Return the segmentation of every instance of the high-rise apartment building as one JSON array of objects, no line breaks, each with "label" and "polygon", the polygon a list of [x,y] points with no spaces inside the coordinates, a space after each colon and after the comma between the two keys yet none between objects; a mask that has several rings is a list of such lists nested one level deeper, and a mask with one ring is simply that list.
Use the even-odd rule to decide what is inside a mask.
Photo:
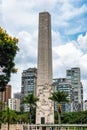
[{"label": "high-rise apartment building", "polygon": [[8,104],[8,99],[12,98],[11,97],[11,85],[7,85],[5,91],[1,92],[0,93],[0,99],[3,103],[3,105],[2,109],[5,110],[5,109]]},{"label": "high-rise apartment building", "polygon": [[20,99],[14,98],[10,98],[12,99],[8,99],[8,105],[11,110],[16,110],[14,111],[20,112]]},{"label": "high-rise apartment building", "polygon": [[2,94],[2,99],[4,102],[8,102],[8,99],[11,98],[11,85],[7,85],[5,90]]},{"label": "high-rise apartment building", "polygon": [[[22,81],[21,94],[21,100],[25,98],[24,97],[31,93],[35,93],[33,94],[36,95],[36,90],[37,76],[37,69],[35,68],[28,68],[28,69],[23,71],[22,76]],[[27,111],[29,111],[29,109],[27,105],[25,103],[24,108],[24,110]]]},{"label": "high-rise apartment building", "polygon": [[29,94],[30,93],[34,92],[35,95],[36,91],[36,89],[35,85],[36,87],[37,77],[37,69],[35,68],[30,68],[28,69],[23,71],[22,76],[22,84],[21,91],[22,97],[23,97]]},{"label": "high-rise apartment building", "polygon": [[21,99],[21,93],[19,92],[16,93],[15,92],[13,97],[19,99]]},{"label": "high-rise apartment building", "polygon": [[67,82],[69,82],[72,86],[74,98],[73,96],[73,111],[78,111],[83,109],[83,88],[80,77],[80,68],[75,67],[77,68],[72,68],[66,71],[66,74]]},{"label": "high-rise apartment building", "polygon": [[[61,108],[63,112],[71,112],[72,111],[71,107],[72,109],[72,98],[73,94],[72,89],[72,85],[69,83],[68,83],[66,78],[55,78],[54,80],[53,78],[54,89],[55,87],[55,92],[59,91],[63,91],[68,95],[67,98],[69,101],[68,103],[62,102],[61,103]],[[55,111],[57,108],[57,104],[55,101]]]}]

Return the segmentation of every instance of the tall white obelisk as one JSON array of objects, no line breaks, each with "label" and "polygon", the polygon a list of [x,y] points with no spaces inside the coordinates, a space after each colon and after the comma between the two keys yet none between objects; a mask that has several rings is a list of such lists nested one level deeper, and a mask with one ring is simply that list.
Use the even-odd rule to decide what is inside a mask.
[{"label": "tall white obelisk", "polygon": [[37,96],[39,97],[39,101],[37,102],[36,115],[36,124],[47,124],[45,123],[49,124],[54,123],[54,105],[53,101],[52,101],[48,99],[51,95],[51,94],[53,91],[52,78],[53,80],[52,75],[52,48],[51,31],[51,17],[49,13],[47,12],[42,12],[40,13],[39,14],[39,25],[38,42],[38,66],[37,83]]}]

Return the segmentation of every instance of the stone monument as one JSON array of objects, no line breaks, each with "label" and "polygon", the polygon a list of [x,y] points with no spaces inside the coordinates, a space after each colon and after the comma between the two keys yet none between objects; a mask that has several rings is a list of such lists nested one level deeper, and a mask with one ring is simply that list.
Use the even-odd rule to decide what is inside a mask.
[{"label": "stone monument", "polygon": [[52,78],[53,80],[52,73],[52,48],[51,31],[51,17],[49,13],[47,12],[42,12],[40,13],[39,14],[39,24],[38,41],[38,65],[37,69],[38,67],[37,76],[37,83],[36,94],[38,98],[39,96],[39,101],[37,102],[36,115],[36,124],[53,124],[54,122],[54,102],[49,99],[48,99],[51,95],[51,94],[53,91],[53,85]]}]

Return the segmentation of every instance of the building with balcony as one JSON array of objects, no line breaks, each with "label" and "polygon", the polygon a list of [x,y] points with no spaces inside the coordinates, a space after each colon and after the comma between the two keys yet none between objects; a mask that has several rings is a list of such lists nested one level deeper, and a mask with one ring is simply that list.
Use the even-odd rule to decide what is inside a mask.
[{"label": "building with balcony", "polygon": [[16,110],[14,111],[20,112],[20,99],[14,98],[10,98],[12,99],[8,99],[8,105],[11,110]]},{"label": "building with balcony", "polygon": [[[35,93],[33,94],[36,95],[36,91],[37,77],[37,69],[35,68],[28,68],[28,69],[23,71],[21,79],[22,79],[21,93],[21,100],[23,100],[25,96],[26,96],[31,93]],[[24,110],[27,111],[29,111],[29,109],[27,105],[25,103],[24,108]]]},{"label": "building with balcony", "polygon": [[[63,91],[68,95],[67,98],[69,101],[69,103],[61,102],[61,107],[63,112],[71,112],[72,110],[72,97],[73,91],[72,93],[72,88],[71,84],[68,83],[66,79],[67,78],[55,78],[54,80],[53,78],[54,89],[55,87],[55,92],[59,91]],[[57,104],[55,101],[55,111],[57,108]]]},{"label": "building with balcony", "polygon": [[76,67],[74,68],[68,69],[66,72],[66,76],[67,82],[71,84],[72,86],[74,98],[73,96],[73,108],[72,106],[73,111],[79,111],[83,110],[83,87],[81,82],[80,69],[81,68]]}]

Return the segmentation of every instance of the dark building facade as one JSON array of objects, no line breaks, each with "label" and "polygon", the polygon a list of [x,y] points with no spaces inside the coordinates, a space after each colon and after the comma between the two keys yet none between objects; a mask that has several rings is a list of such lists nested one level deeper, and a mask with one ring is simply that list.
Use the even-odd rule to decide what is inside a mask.
[{"label": "dark building facade", "polygon": [[[71,84],[68,83],[66,78],[56,78],[54,79],[53,80],[53,81],[55,92],[59,91],[63,91],[68,95],[67,98],[69,101],[69,103],[61,102],[61,108],[63,112],[71,112],[72,110],[72,97],[73,95],[72,88]],[[57,110],[57,104],[55,101],[55,110]]]},{"label": "dark building facade", "polygon": [[[28,68],[28,69],[23,71],[22,75],[21,79],[22,77],[22,81],[21,92],[21,100],[25,98],[24,97],[31,93],[35,93],[33,94],[36,95],[36,91],[37,77],[37,69],[35,68]],[[29,109],[25,103],[24,107],[25,111],[29,111]]]}]

